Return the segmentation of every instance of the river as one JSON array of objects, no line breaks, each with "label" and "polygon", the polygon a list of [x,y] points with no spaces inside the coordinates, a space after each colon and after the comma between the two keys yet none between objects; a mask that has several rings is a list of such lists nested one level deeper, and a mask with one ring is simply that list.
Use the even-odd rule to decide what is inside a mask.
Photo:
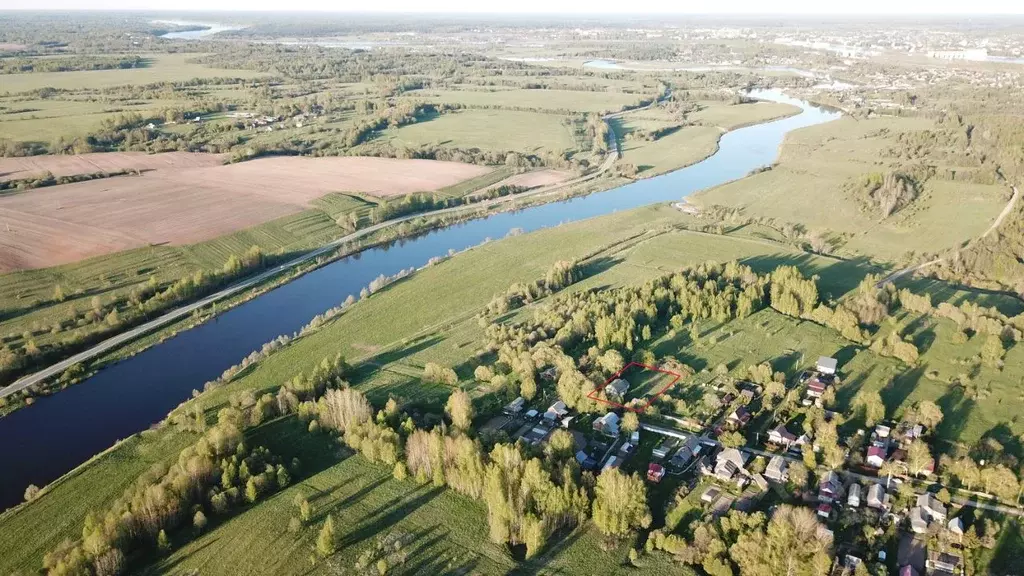
[{"label": "river", "polygon": [[775,92],[755,92],[754,97],[801,106],[803,113],[788,118],[744,128],[722,135],[718,152],[701,162],[678,171],[582,197],[494,215],[447,227],[385,248],[374,248],[325,266],[224,313],[214,319],[98,372],[91,378],[0,419],[0,443],[5,468],[0,474],[0,509],[18,504],[28,483],[43,486],[115,443],[161,420],[168,412],[233,364],[274,337],[296,331],[317,314],[342,302],[349,294],[356,294],[377,276],[424,265],[432,257],[474,246],[489,238],[500,238],[516,227],[526,232],[655,203],[677,200],[696,191],[734,180],[774,161],[786,132],[833,120],[840,116]]}]

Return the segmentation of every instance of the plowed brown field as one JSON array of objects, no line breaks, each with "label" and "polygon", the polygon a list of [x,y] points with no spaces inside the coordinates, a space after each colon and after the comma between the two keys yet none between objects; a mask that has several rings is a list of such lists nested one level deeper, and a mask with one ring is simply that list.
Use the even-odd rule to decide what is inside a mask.
[{"label": "plowed brown field", "polygon": [[125,176],[37,189],[0,198],[0,271],[45,267],[150,244],[186,244],[213,238],[307,209],[313,200],[331,192],[359,192],[383,197],[434,190],[486,173],[491,168],[450,162],[351,157],[325,158],[279,157],[222,166],[197,166],[155,170],[139,176]]},{"label": "plowed brown field", "polygon": [[0,181],[15,180],[37,177],[48,171],[56,176],[66,176],[106,172],[109,173],[133,169],[142,171],[166,169],[181,169],[221,165],[226,155],[179,152],[173,152],[157,154],[147,154],[143,152],[125,152],[123,153],[97,153],[77,155],[50,155],[8,158],[0,158]]}]

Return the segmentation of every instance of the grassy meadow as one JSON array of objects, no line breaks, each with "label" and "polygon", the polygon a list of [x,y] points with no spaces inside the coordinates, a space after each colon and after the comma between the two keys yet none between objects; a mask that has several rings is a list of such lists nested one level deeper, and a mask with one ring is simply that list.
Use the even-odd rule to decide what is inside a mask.
[{"label": "grassy meadow", "polygon": [[[762,272],[783,264],[797,264],[805,273],[818,275],[822,293],[838,298],[853,288],[871,267],[863,263],[811,255],[741,232],[723,237],[675,228],[693,219],[661,204],[487,243],[423,270],[363,300],[320,329],[273,354],[226,385],[204,393],[194,400],[211,416],[241,391],[265,392],[339,351],[357,366],[352,382],[379,405],[392,395],[438,410],[452,389],[420,381],[427,361],[454,367],[479,402],[506,400],[507,392],[475,388],[470,374],[484,334],[474,315],[512,282],[534,280],[557,260],[590,257],[589,276],[568,290],[635,284],[690,263],[737,258]],[[408,562],[398,573],[507,573],[516,566],[505,550],[488,542],[484,506],[454,494],[391,479],[390,471],[344,454],[323,439],[311,438],[293,420],[283,419],[252,430],[253,441],[303,461],[303,476],[291,487],[211,528],[207,534],[178,547],[149,567],[155,573],[251,574],[273,566],[276,573],[329,573],[332,565],[311,566],[308,560],[319,525],[288,533],[296,492],[308,495],[319,517],[330,511],[341,528],[342,550],[333,562],[347,567],[380,536],[390,533],[409,535]],[[980,342],[956,349],[949,342],[946,321],[914,320],[914,339],[935,338],[923,351],[919,365],[911,368],[847,342],[830,329],[766,310],[727,324],[704,323],[695,343],[687,332],[659,334],[650,346],[657,356],[673,355],[701,370],[723,364],[739,375],[750,365],[766,361],[792,374],[823,353],[840,358],[843,382],[837,397],[842,410],[859,389],[879,390],[891,417],[922,397],[938,400],[950,422],[939,430],[941,438],[971,442],[994,431],[1024,432],[1011,408],[1020,400],[1019,384],[1024,358],[1018,348],[1010,350],[1004,371],[983,370],[977,381],[988,383],[969,401],[958,399],[943,378],[959,369],[956,358],[973,354]],[[13,552],[0,555],[0,573],[38,566],[42,553],[63,537],[75,535],[86,512],[115,497],[132,478],[156,460],[171,459],[190,434],[167,425],[132,438],[57,482],[37,501],[0,514],[0,546]],[[598,536],[583,528],[560,539],[536,561],[519,567],[515,573],[547,573],[587,566],[596,573],[619,573],[629,546],[603,551]],[[655,554],[644,559],[651,574],[679,572]],[[935,295],[954,301],[967,293],[932,286]],[[12,544],[34,534],[33,546]],[[516,312],[527,316],[544,300]],[[921,377],[932,369],[938,375]]]},{"label": "grassy meadow", "polygon": [[512,150],[530,152],[547,150],[556,151],[571,150],[578,146],[570,127],[565,124],[563,116],[534,112],[523,112],[511,110],[466,110],[441,115],[433,119],[383,131],[379,138],[389,140],[392,144],[414,147],[426,144],[448,145],[463,148],[479,148],[485,150]]},{"label": "grassy meadow", "polygon": [[907,252],[934,252],[958,245],[983,233],[1009,200],[1005,187],[944,181],[936,178],[927,181],[921,195],[906,208],[884,219],[865,211],[844,187],[846,183],[865,174],[883,172],[898,163],[890,154],[898,133],[926,129],[932,125],[929,120],[890,118],[861,120],[845,117],[837,121],[795,131],[786,137],[777,164],[770,170],[696,194],[692,198],[697,204],[713,204],[738,208],[747,216],[762,216],[802,225],[810,231],[830,233],[839,244],[837,253],[849,257],[866,256],[883,260],[893,260]]}]

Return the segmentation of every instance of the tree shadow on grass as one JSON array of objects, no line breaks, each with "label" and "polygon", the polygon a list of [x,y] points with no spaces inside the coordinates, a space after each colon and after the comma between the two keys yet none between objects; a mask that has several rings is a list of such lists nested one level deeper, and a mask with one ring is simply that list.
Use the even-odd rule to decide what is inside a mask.
[{"label": "tree shadow on grass", "polygon": [[921,365],[910,369],[898,375],[889,382],[880,392],[881,399],[885,405],[887,414],[891,416],[898,410],[917,387],[925,372],[925,366]]},{"label": "tree shadow on grass", "polygon": [[[439,529],[439,525],[435,525],[415,533],[411,542],[417,547],[409,553],[405,563],[402,567],[402,572],[413,574],[461,575],[473,573],[479,563],[478,559],[474,557],[463,559],[451,558],[444,554],[438,554],[437,546],[448,540],[450,532],[444,531],[435,534]],[[466,553],[472,555],[472,551]]]},{"label": "tree shadow on grass", "polygon": [[[350,547],[360,543],[376,534],[384,532],[423,506],[427,504],[443,492],[442,488],[433,487],[429,489],[421,488],[416,490],[421,493],[411,499],[399,501],[393,505],[386,505],[371,513],[365,517],[358,523],[363,525],[354,531],[346,535],[342,540],[341,547]],[[387,480],[386,476],[383,480]]]},{"label": "tree shadow on grass", "polygon": [[[391,479],[387,476],[383,475],[353,493],[334,501],[325,502],[319,506],[318,512],[313,517],[313,521],[318,522],[324,519],[333,509],[347,507],[357,502]],[[337,489],[348,484],[350,482],[344,482],[321,493],[320,498],[328,496]]]},{"label": "tree shadow on grass", "polygon": [[507,576],[535,576],[541,574],[569,574],[563,570],[549,568],[549,564],[563,552],[572,546],[583,534],[584,528],[576,528],[561,538],[557,538],[545,547],[543,554],[527,561],[507,572]]},{"label": "tree shadow on grass", "polygon": [[750,266],[756,273],[769,273],[781,266],[791,265],[796,267],[806,276],[818,275],[819,292],[823,300],[839,298],[857,287],[861,280],[869,273],[880,273],[881,269],[864,257],[857,257],[846,260],[832,259],[808,253],[777,253],[750,257],[740,260],[744,264]]},{"label": "tree shadow on grass", "polygon": [[[943,418],[941,422],[936,428],[935,432],[938,437],[951,443],[957,442],[961,434],[966,427],[968,419],[975,405],[975,401],[965,396],[963,387],[957,386],[951,388],[935,402],[943,412]],[[938,443],[938,446],[952,446],[952,444]]]},{"label": "tree shadow on grass", "polygon": [[[1009,455],[1016,459],[1021,459],[1024,452],[1024,448],[1021,443],[1021,438],[1015,434],[1008,424],[1004,423],[1000,423],[993,427],[982,435],[981,440],[991,439],[997,441],[1003,448],[1003,452],[1001,460],[1005,461],[1005,455]],[[1009,465],[1013,466],[1012,461]]]},{"label": "tree shadow on grass", "polygon": [[396,362],[418,353],[442,342],[445,338],[436,333],[432,333],[418,337],[401,347],[384,351],[363,360],[356,365],[350,379],[354,383],[364,380],[380,370],[382,366]]}]

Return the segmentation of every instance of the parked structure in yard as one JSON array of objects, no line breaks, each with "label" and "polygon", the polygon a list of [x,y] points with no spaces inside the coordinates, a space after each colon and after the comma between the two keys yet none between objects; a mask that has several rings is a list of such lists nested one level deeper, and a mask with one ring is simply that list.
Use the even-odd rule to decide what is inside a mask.
[{"label": "parked structure in yard", "polygon": [[648,480],[655,483],[659,483],[665,475],[665,468],[659,464],[655,463],[650,463],[648,469],[647,476]]},{"label": "parked structure in yard", "polygon": [[786,459],[778,455],[774,455],[770,460],[767,466],[764,474],[766,478],[779,483],[785,483],[788,479],[788,463]]},{"label": "parked structure in yard", "polygon": [[829,375],[831,376],[836,374],[837,370],[838,362],[835,358],[823,356],[820,356],[817,362],[816,369],[820,374]]},{"label": "parked structure in yard", "polygon": [[503,412],[509,415],[513,415],[517,414],[522,411],[525,405],[525,398],[519,397],[504,407]]},{"label": "parked structure in yard", "polygon": [[853,483],[849,488],[848,492],[847,501],[848,506],[855,508],[859,507],[860,505],[861,486],[857,483]]},{"label": "parked structure in yard", "polygon": [[629,383],[623,379],[617,378],[605,386],[605,392],[607,396],[621,399],[629,389]]}]

